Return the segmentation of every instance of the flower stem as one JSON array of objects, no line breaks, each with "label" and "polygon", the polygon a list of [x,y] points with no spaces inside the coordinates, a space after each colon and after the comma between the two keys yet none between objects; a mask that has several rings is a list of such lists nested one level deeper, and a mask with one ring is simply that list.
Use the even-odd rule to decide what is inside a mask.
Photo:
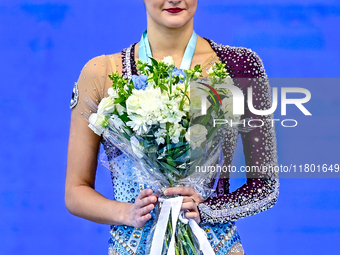
[{"label": "flower stem", "polygon": [[190,80],[186,80],[185,83],[185,87],[183,96],[180,103],[179,110],[183,111],[183,107],[186,96],[187,90],[189,86]]},{"label": "flower stem", "polygon": [[192,251],[195,255],[197,255],[197,253],[193,244],[190,237],[189,236],[188,231],[186,230],[184,225],[182,225],[181,228],[183,235],[186,241],[190,247]]}]

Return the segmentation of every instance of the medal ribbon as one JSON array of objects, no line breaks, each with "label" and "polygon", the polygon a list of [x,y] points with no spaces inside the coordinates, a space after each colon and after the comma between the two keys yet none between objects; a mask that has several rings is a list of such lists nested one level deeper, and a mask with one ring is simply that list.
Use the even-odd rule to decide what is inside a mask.
[{"label": "medal ribbon", "polygon": [[[197,42],[197,35],[194,30],[192,34],[192,35],[186,47],[182,60],[180,67],[180,69],[190,69],[191,64],[194,54]],[[150,45],[149,40],[147,34],[147,30],[145,30],[142,35],[141,39],[139,43],[139,59],[144,62],[149,62],[147,63],[151,64],[151,60],[150,57],[152,57],[152,54]]]}]

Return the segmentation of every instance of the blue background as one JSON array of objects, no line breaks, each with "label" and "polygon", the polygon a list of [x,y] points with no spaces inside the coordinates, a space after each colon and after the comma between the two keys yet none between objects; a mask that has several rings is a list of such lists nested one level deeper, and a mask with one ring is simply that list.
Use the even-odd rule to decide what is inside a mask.
[{"label": "blue background", "polygon": [[[70,111],[68,107],[73,86],[84,64],[94,56],[118,52],[138,40],[146,25],[145,12],[142,1],[135,0],[119,1],[22,1],[13,0],[0,2],[0,55],[1,91],[0,98],[1,140],[0,157],[0,254],[106,254],[110,227],[82,220],[69,214],[64,205],[64,184]],[[322,0],[265,0],[259,1],[241,0],[234,3],[223,0],[200,0],[195,20],[195,32],[219,43],[251,48],[260,55],[270,78],[339,78],[340,38],[340,1]],[[340,179],[315,178],[311,179],[291,178],[281,180],[280,196],[277,204],[267,212],[240,220],[237,223],[244,247],[248,255],[297,254],[339,254],[340,226]],[[278,118],[298,119],[299,125],[295,128],[284,128],[277,125],[279,164],[339,164],[339,145],[340,139],[339,124],[339,80],[328,80],[308,83],[304,81],[300,86],[310,90],[313,99],[304,106],[314,115],[307,118],[294,106],[288,107],[287,117],[280,116],[280,111],[276,112]],[[99,191],[108,197],[112,197],[111,182],[108,169],[99,166],[96,185]],[[243,164],[240,145],[233,161],[237,165]],[[234,190],[245,179],[234,179],[232,183]]]}]

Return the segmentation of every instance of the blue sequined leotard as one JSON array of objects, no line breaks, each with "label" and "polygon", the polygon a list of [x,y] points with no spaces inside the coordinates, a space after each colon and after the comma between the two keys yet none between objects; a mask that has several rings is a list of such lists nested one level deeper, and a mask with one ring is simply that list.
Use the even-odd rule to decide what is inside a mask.
[{"label": "blue sequined leotard", "polygon": [[[220,255],[224,254],[243,253],[241,242],[234,223],[238,219],[253,215],[266,210],[274,205],[278,195],[279,183],[276,174],[256,172],[258,173],[247,173],[247,182],[242,186],[233,192],[229,192],[229,175],[226,174],[219,180],[215,194],[199,205],[200,216],[202,221],[200,225],[205,231],[210,242],[216,254]],[[234,84],[240,88],[245,95],[248,87],[253,86],[253,102],[254,108],[263,110],[271,108],[271,94],[266,74],[261,60],[256,53],[247,48],[219,45],[207,39],[215,53],[204,68],[205,69],[214,62],[223,62],[234,81]],[[85,107],[90,97],[97,105],[102,97],[105,97],[108,83],[106,76],[112,72],[113,65],[109,68],[110,54],[92,59],[84,68],[75,87],[72,105],[77,112],[86,119],[95,109]],[[249,110],[246,104],[244,118],[262,119],[264,125],[241,135],[246,166],[277,166],[276,138],[275,130],[271,123],[271,115],[261,116],[255,116]],[[143,228],[139,229],[127,226],[111,226],[111,236],[109,242],[109,254],[118,254],[122,255],[133,254],[145,254],[147,237],[155,218],[155,214],[153,210],[152,217]],[[125,181],[112,176],[114,200],[133,203],[141,190],[146,188],[150,188],[141,183]],[[105,151],[111,163],[111,168],[131,169],[133,163],[112,144],[103,141]],[[122,51],[119,57],[122,65],[122,73],[127,79],[137,73],[134,54],[134,44]],[[239,135],[238,130],[229,130],[223,138],[224,166],[230,166]]]}]

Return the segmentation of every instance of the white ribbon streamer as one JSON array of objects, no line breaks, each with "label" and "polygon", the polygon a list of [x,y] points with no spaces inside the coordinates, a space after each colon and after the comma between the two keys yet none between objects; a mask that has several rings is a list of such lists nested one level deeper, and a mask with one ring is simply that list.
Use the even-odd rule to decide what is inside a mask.
[{"label": "white ribbon streamer", "polygon": [[184,224],[188,224],[191,228],[193,233],[196,237],[198,241],[200,248],[204,255],[214,255],[215,253],[212,248],[207,238],[205,233],[193,219],[189,219],[185,218],[184,213],[180,211],[183,201],[183,197],[179,195],[179,197],[162,200],[159,201],[163,203],[155,230],[150,252],[150,255],[161,255],[162,251],[167,225],[169,219],[170,209],[172,213],[172,221],[173,231],[167,255],[175,255],[175,235],[177,224],[177,220],[180,219]]},{"label": "white ribbon streamer", "polygon": [[[170,212],[171,207],[171,203],[170,199],[166,199],[168,200],[164,200],[160,213],[156,226],[154,233],[154,239],[153,237],[150,253],[150,255],[160,255],[162,251],[164,239]],[[162,240],[157,240],[158,238],[159,236]]]}]

